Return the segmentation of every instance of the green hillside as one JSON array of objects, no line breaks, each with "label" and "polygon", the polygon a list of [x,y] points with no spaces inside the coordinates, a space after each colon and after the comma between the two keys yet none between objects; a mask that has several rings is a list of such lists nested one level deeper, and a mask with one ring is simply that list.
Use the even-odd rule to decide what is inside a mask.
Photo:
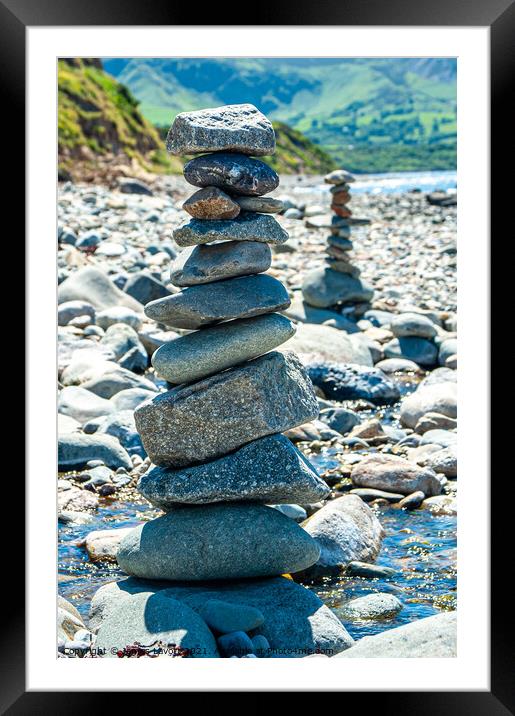
[{"label": "green hillside", "polygon": [[174,158],[169,158],[155,128],[139,111],[138,102],[126,88],[103,70],[99,60],[71,58],[58,61],[58,137],[59,171],[61,177],[82,178],[92,178],[107,169],[117,160],[153,173],[180,169],[180,162]]},{"label": "green hillside", "polygon": [[304,134],[331,155],[336,162],[356,171],[400,171],[404,169],[453,169],[456,162],[456,61],[444,58],[282,58],[224,59],[127,58],[103,60],[105,68],[127,85],[141,103],[141,111],[153,123],[169,126],[176,112],[230,103],[251,102],[273,119],[285,123]]}]

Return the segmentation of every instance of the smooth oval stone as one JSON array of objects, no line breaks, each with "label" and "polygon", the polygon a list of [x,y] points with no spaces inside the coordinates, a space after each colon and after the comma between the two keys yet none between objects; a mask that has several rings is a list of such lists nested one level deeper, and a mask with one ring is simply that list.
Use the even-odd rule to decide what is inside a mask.
[{"label": "smooth oval stone", "polygon": [[439,495],[442,490],[442,485],[440,480],[432,469],[419,466],[415,463],[393,455],[382,455],[378,454],[368,456],[354,467],[351,474],[352,483],[358,487],[371,488],[408,495],[416,491],[421,491],[428,496]]},{"label": "smooth oval stone", "polygon": [[203,187],[210,186],[216,186],[233,193],[251,196],[260,196],[274,190],[279,184],[279,177],[273,169],[260,160],[251,158],[242,154],[221,153],[207,154],[193,159],[184,166],[184,176],[187,182],[195,186]]},{"label": "smooth oval stone", "polygon": [[303,524],[304,528],[317,542],[321,549],[320,557],[315,567],[311,570],[314,575],[336,573],[342,570],[350,562],[355,560],[366,561],[373,561],[378,555],[385,532],[373,510],[359,497],[355,495],[346,495],[337,499],[329,501]]},{"label": "smooth oval stone", "polygon": [[394,617],[402,608],[402,604],[397,597],[388,593],[372,593],[359,598],[352,599],[344,604],[340,614],[344,619],[357,620],[382,619],[388,619]]},{"label": "smooth oval stone", "polygon": [[229,241],[213,244],[201,245],[185,248],[173,262],[170,272],[170,282],[178,287],[184,287],[208,283],[225,279],[265,272],[270,268],[272,260],[272,253],[268,244],[252,241]]},{"label": "smooth oval stone", "polygon": [[204,620],[211,629],[223,634],[240,631],[247,632],[251,631],[262,625],[265,620],[263,615],[260,610],[248,605],[233,603],[222,600],[213,599],[207,601],[200,610],[201,615]]},{"label": "smooth oval stone", "polygon": [[288,239],[288,234],[273,217],[265,214],[243,213],[233,220],[229,221],[203,220],[193,219],[188,223],[178,228],[173,231],[173,239],[180,247],[211,243],[217,241],[255,241],[273,244],[284,244]]},{"label": "smooth oval stone", "polygon": [[422,366],[433,366],[437,364],[438,358],[438,347],[431,341],[427,339],[413,336],[402,336],[404,337],[395,338],[383,345],[384,354],[386,358],[404,358],[412,361]]},{"label": "smooth oval stone", "polygon": [[152,655],[152,649],[184,649],[188,656],[194,658],[210,658],[218,656],[215,639],[204,620],[187,605],[161,593],[142,592],[120,602],[101,625],[98,632],[96,645],[100,650],[101,656],[108,658],[117,658],[117,652],[138,643],[147,647]]},{"label": "smooth oval stone", "polygon": [[253,440],[298,426],[316,418],[319,410],[313,387],[299,359],[292,352],[280,353],[274,351],[254,360],[189,385],[172,389],[140,405],[135,411],[135,421],[146,451],[153,463],[161,466],[179,468],[217,458],[230,452]]},{"label": "smooth oval stone", "polygon": [[321,268],[310,272],[305,276],[302,288],[303,297],[306,302],[316,307],[326,308],[333,305],[344,302],[366,302],[372,299],[374,292],[371,286],[367,283],[351,276],[334,271],[329,268]]},{"label": "smooth oval stone", "polygon": [[166,511],[179,504],[207,504],[217,502],[232,502],[245,501],[272,504],[289,503],[293,500],[306,504],[311,504],[327,497],[330,491],[327,485],[317,474],[312,466],[284,435],[271,435],[251,442],[237,450],[216,460],[178,470],[153,467],[141,476],[137,490],[152,504]]},{"label": "smooth oval stone", "polygon": [[121,541],[117,556],[119,566],[127,573],[140,578],[194,581],[216,579],[232,579],[278,575],[297,572],[310,566],[319,558],[320,550],[315,541],[297,524],[274,509],[261,505],[239,503],[175,508],[163,516],[137,527]]},{"label": "smooth oval stone", "polygon": [[290,301],[286,289],[278,280],[268,275],[261,274],[256,276],[249,276],[218,281],[214,283],[190,287],[168,297],[149,303],[145,308],[145,314],[153,320],[173,327],[193,329],[231,319],[244,318],[281,310],[290,306]]},{"label": "smooth oval stone", "polygon": [[192,382],[226,369],[244,361],[249,360],[269,351],[285,342],[295,333],[295,327],[287,318],[278,314],[267,314],[252,318],[235,320],[183,336],[161,346],[152,356],[152,364],[158,375],[173,384]]},{"label": "smooth oval stone", "polygon": [[405,337],[412,336],[430,339],[435,337],[437,332],[435,325],[429,318],[420,314],[410,313],[404,313],[393,317],[390,328],[395,337]]},{"label": "smooth oval stone", "polygon": [[237,152],[257,156],[274,154],[275,148],[275,133],[271,122],[253,104],[236,104],[181,113],[177,115],[167,135],[167,150],[175,155],[186,154],[202,154],[206,152]]},{"label": "smooth oval stone", "polygon": [[102,460],[106,466],[115,469],[122,467],[132,470],[132,463],[128,453],[113,436],[105,435],[89,435],[77,432],[58,435],[58,468],[63,471],[84,468],[89,460],[96,459]]},{"label": "smooth oval stone", "polygon": [[185,201],[182,208],[195,218],[203,220],[223,220],[235,218],[240,212],[240,207],[230,196],[217,187],[206,187],[196,192]]},{"label": "smooth oval stone", "polygon": [[451,658],[456,657],[457,649],[457,633],[456,612],[446,612],[424,618],[362,638],[351,648],[337,656],[341,658],[435,658]]},{"label": "smooth oval stone", "polygon": [[311,380],[315,386],[319,387],[328,399],[340,401],[365,399],[377,405],[391,404],[400,399],[399,388],[395,381],[376,368],[351,364],[357,361],[349,361],[349,363],[341,363],[323,362],[310,364],[307,369]]},{"label": "smooth oval stone", "polygon": [[331,172],[324,177],[324,182],[333,185],[337,185],[354,182],[356,178],[351,173],[343,169],[338,169]]},{"label": "smooth oval stone", "polygon": [[254,197],[243,196],[239,197],[235,197],[234,201],[239,205],[242,210],[253,212],[268,213],[276,213],[280,212],[284,209],[284,205],[282,201],[271,197]]}]

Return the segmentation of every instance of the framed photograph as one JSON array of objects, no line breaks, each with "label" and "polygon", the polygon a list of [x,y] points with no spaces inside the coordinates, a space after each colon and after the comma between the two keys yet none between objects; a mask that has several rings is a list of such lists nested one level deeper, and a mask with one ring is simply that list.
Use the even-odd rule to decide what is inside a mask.
[{"label": "framed photograph", "polygon": [[[502,107],[513,75],[515,12],[509,0],[466,6],[453,2],[312,6],[281,3],[240,24],[220,24],[220,9],[202,9],[202,24],[191,24],[193,13],[161,3],[70,3],[0,0],[0,22],[9,200],[4,208],[26,232],[27,337],[26,566],[23,572],[20,536],[14,539],[10,603],[1,658],[2,713],[83,712],[96,708],[95,692],[179,691],[196,692],[339,691],[364,693],[404,713],[513,713],[513,652],[499,583],[508,557],[502,519],[492,520],[489,454],[489,277],[491,218],[507,211],[507,183],[490,188],[490,167],[506,156],[510,113]],[[17,248],[5,254],[13,268],[21,265]],[[22,487],[9,496],[22,515]]]}]

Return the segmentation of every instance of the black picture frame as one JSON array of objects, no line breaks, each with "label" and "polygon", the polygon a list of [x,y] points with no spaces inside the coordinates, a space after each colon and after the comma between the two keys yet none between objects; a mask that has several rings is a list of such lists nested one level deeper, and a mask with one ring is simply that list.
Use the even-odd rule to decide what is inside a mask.
[{"label": "black picture frame", "polygon": [[[506,167],[513,127],[513,114],[509,112],[510,91],[515,69],[515,0],[367,0],[351,3],[347,0],[314,2],[277,0],[269,5],[252,6],[249,21],[245,22],[242,6],[225,1],[224,7],[203,5],[201,11],[191,4],[176,4],[164,0],[0,0],[0,72],[4,110],[1,114],[4,166],[9,168],[8,204],[10,213],[16,215],[17,240],[24,227],[25,203],[21,187],[25,186],[25,64],[26,28],[38,26],[124,25],[147,26],[286,25],[329,26],[481,26],[490,28],[491,50],[491,230],[500,236],[514,221],[508,212],[513,203],[513,183],[502,177],[501,168]],[[384,713],[417,715],[456,714],[499,716],[515,714],[513,614],[511,599],[509,560],[513,561],[508,519],[495,520],[491,513],[491,691],[421,692],[366,692],[367,706],[375,706]],[[25,605],[14,599],[23,592],[24,569],[19,559],[21,543],[11,563],[5,568],[9,575],[4,606],[0,654],[0,714],[81,714],[101,708],[101,712],[120,709],[120,693],[103,693],[101,705],[96,692],[25,692]],[[131,708],[157,708],[141,701],[135,693],[131,695]],[[337,684],[317,684],[313,690],[336,690]],[[345,693],[343,708],[349,709],[349,700],[355,701],[355,692]],[[251,705],[258,709],[263,694],[257,694]],[[211,699],[224,694],[211,694],[209,706],[216,705]],[[362,707],[364,694],[358,693],[359,703]],[[16,245],[17,258],[24,247]],[[24,539],[18,524],[18,539]],[[200,13],[203,23],[194,22]],[[226,22],[237,18],[237,23]]]}]

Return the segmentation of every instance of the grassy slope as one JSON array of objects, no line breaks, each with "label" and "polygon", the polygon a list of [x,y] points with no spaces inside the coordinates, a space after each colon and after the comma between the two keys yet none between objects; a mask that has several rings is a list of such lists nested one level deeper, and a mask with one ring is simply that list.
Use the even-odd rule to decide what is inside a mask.
[{"label": "grassy slope", "polygon": [[179,162],[168,158],[155,128],[139,111],[137,102],[128,89],[103,70],[97,61],[84,59],[58,60],[58,135],[59,167],[61,172],[75,177],[80,167],[97,164],[99,159],[107,160],[119,156],[136,161],[143,169],[154,172],[179,169]]},{"label": "grassy slope", "polygon": [[107,67],[117,73],[141,101],[142,112],[154,123],[168,124],[178,111],[242,101],[253,102],[274,119],[289,124],[329,152],[336,161],[358,171],[378,171],[410,169],[451,168],[455,166],[456,128],[455,66],[451,61],[430,59],[376,59],[320,61],[247,59],[239,60],[166,60],[130,59],[115,67],[107,60]]}]

